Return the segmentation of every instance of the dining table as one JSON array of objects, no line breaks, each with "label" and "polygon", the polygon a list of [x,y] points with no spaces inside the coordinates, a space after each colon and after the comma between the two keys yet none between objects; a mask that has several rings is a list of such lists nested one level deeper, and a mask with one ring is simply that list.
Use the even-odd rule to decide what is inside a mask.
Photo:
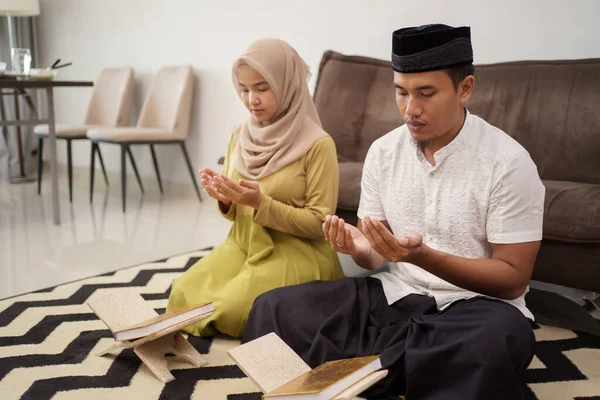
[{"label": "dining table", "polygon": [[94,81],[79,81],[47,79],[33,79],[14,77],[10,77],[0,77],[0,92],[2,96],[15,95],[15,93],[23,93],[28,90],[40,90],[45,91],[46,111],[46,118],[40,118],[35,110],[30,114],[34,117],[30,119],[15,118],[12,120],[4,120],[0,121],[0,127],[17,126],[35,126],[41,124],[48,124],[48,138],[51,184],[51,198],[53,221],[55,225],[60,225],[61,221],[60,214],[59,189],[57,171],[56,130],[54,95],[54,88],[93,87]]}]

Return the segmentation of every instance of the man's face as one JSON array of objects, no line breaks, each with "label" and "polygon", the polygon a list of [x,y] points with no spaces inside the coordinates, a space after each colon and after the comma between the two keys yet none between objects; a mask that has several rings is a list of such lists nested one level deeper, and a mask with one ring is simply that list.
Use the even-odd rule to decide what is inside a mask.
[{"label": "man's face", "polygon": [[426,143],[436,140],[452,130],[458,125],[460,129],[464,112],[464,106],[471,94],[475,79],[469,75],[456,90],[447,71],[441,70],[427,72],[413,73],[404,73],[394,72],[394,81],[396,88],[396,101],[399,109],[409,129],[411,136],[418,142]]}]

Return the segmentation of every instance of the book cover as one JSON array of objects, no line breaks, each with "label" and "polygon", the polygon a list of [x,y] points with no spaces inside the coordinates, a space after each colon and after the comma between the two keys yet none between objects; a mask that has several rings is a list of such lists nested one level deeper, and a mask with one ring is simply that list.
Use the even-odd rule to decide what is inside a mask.
[{"label": "book cover", "polygon": [[133,347],[137,347],[146,343],[157,339],[172,333],[177,332],[182,329],[189,325],[200,321],[211,316],[212,312],[207,313],[198,315],[188,320],[183,321],[177,324],[172,325],[166,328],[140,338],[131,340],[132,341],[118,342],[119,343],[129,343],[129,345]]},{"label": "book cover", "polygon": [[181,323],[185,321],[191,321],[188,323],[193,323],[196,317],[214,311],[214,308],[211,302],[190,306],[182,310],[161,314],[114,332],[115,340],[129,340],[148,335]]},{"label": "book cover", "polygon": [[[381,368],[381,364],[378,355],[345,359],[327,362],[272,391],[262,396],[266,399],[290,396],[317,394],[331,388],[334,393],[329,393],[328,399],[332,397],[358,382],[369,374]],[[339,390],[333,387],[338,386]]]},{"label": "book cover", "polygon": [[[348,400],[353,399],[360,394],[387,376],[389,371],[386,369],[371,373],[356,383],[340,393],[335,396],[334,400]],[[405,399],[402,396],[401,399]]]}]

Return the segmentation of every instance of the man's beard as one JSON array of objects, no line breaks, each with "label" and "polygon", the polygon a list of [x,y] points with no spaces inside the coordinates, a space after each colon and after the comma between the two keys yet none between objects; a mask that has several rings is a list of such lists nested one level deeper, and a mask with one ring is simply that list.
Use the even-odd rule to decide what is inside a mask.
[{"label": "man's beard", "polygon": [[417,140],[411,137],[411,141],[417,146],[421,149],[425,149],[425,148],[429,147],[434,144],[435,140],[434,139],[422,140]]}]

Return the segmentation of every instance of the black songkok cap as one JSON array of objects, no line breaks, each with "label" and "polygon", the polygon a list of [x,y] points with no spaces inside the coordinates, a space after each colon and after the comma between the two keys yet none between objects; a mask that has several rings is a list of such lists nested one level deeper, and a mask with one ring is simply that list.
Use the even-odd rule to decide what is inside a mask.
[{"label": "black songkok cap", "polygon": [[473,52],[471,42],[470,27],[451,27],[440,23],[400,29],[393,32],[392,55],[392,66],[395,71],[403,73],[411,73],[445,69],[458,64],[466,64],[473,63]]}]

